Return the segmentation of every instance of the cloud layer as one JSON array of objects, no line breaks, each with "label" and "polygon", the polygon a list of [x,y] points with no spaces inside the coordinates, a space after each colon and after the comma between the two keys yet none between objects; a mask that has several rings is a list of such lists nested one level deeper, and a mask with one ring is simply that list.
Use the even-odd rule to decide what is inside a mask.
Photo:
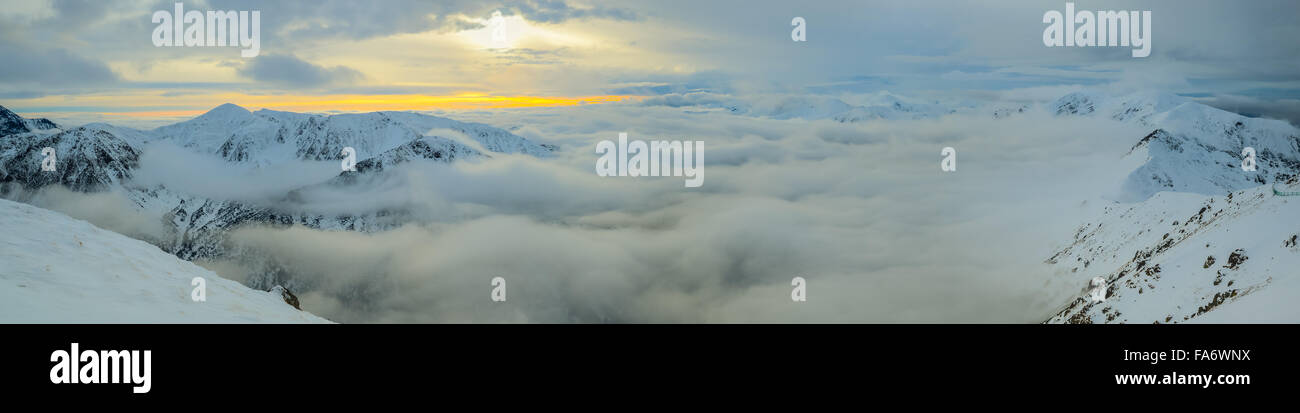
[{"label": "cloud layer", "polygon": [[[849,125],[826,121],[778,120],[626,104],[557,109],[478,112],[504,127],[566,149],[549,160],[510,155],[451,164],[409,164],[362,185],[312,187],[294,207],[317,213],[361,212],[408,209],[414,222],[392,230],[371,234],[303,228],[244,227],[233,232],[230,243],[243,254],[204,264],[226,277],[250,283],[291,280],[308,311],[342,322],[1031,322],[1043,320],[1065,296],[1080,289],[1042,264],[1053,247],[1068,239],[1080,217],[1115,191],[1129,171],[1117,161],[1143,130],[1103,119],[1060,118],[1037,112],[995,121],[987,114],[955,115],[929,120],[879,121]],[[708,181],[701,189],[684,189],[679,178],[602,178],[594,175],[595,143],[625,130],[635,139],[705,140]],[[230,196],[272,207],[281,206],[275,196],[246,196],[315,180],[312,174],[260,174],[255,188],[223,188],[197,175],[228,176],[221,166],[174,155],[180,162],[149,160],[162,152],[155,148],[142,161],[142,176],[173,176],[170,186],[200,188],[210,197]],[[940,172],[940,148],[958,148],[958,172]],[[496,304],[489,299],[493,276],[507,279],[508,301]],[[790,301],[792,277],[808,279],[808,302]]]}]

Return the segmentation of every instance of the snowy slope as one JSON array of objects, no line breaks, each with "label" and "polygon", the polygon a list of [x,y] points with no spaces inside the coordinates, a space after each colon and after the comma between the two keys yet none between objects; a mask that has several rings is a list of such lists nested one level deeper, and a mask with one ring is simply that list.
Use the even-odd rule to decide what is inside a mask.
[{"label": "snowy slope", "polygon": [[[1259,187],[1220,196],[1162,192],[1141,203],[1108,205],[1096,220],[1080,227],[1071,243],[1047,260],[1062,274],[1084,289],[1047,322],[1058,323],[1172,323],[1194,321],[1213,313],[1209,320],[1264,320],[1300,322],[1293,305],[1275,306],[1270,309],[1253,306],[1236,307],[1236,302],[1248,300],[1279,304],[1278,297],[1300,298],[1300,249],[1294,244],[1300,227],[1293,224],[1300,213],[1300,198],[1275,196],[1270,187]],[[1090,279],[1102,276],[1108,285],[1106,301],[1095,304],[1089,297]],[[1253,311],[1267,310],[1269,318],[1262,318]]]},{"label": "snowy slope", "polygon": [[[278,294],[250,289],[164,252],[153,246],[44,209],[0,199],[0,255],[0,323],[323,323],[328,321],[292,307]],[[196,302],[191,299],[193,277],[203,277],[206,281],[206,302]]]}]

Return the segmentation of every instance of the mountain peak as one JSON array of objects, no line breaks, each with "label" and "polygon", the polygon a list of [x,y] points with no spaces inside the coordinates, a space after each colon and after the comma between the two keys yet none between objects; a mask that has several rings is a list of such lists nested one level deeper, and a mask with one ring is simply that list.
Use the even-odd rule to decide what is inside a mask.
[{"label": "mountain peak", "polygon": [[210,110],[204,114],[204,116],[211,115],[244,115],[251,114],[251,112],[241,106],[231,103],[224,103]]},{"label": "mountain peak", "polygon": [[214,124],[219,125],[239,123],[243,122],[252,116],[253,113],[242,107],[232,103],[225,103],[211,109],[203,114],[183,123],[194,122],[201,124]]},{"label": "mountain peak", "polygon": [[32,130],[28,125],[26,120],[8,109],[0,106],[0,136],[28,132]]}]

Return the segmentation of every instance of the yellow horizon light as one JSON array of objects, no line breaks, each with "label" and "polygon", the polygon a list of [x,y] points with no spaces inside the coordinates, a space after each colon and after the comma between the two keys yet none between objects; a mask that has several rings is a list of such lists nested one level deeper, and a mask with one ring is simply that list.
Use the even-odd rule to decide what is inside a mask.
[{"label": "yellow horizon light", "polygon": [[638,97],[627,95],[602,95],[571,97],[531,96],[501,96],[470,92],[446,96],[412,95],[344,95],[325,98],[301,97],[292,97],[284,100],[254,103],[249,106],[290,110],[304,110],[321,109],[343,111],[416,110],[447,109],[490,109],[513,108],[569,106],[618,102]]},{"label": "yellow horizon light", "polygon": [[[204,109],[149,110],[131,111],[131,107],[150,107],[165,106],[169,103],[152,100],[148,103],[121,105],[122,111],[105,112],[91,111],[83,112],[111,116],[138,117],[173,117],[196,116],[224,103],[232,103],[251,110],[264,109],[303,112],[359,112],[491,109],[557,107],[611,103],[644,98],[636,95],[599,95],[570,97],[560,96],[532,96],[528,95],[504,96],[475,92],[465,92],[452,95],[347,95],[301,96],[225,94],[202,96],[187,96],[184,102],[175,102],[175,106],[190,106],[204,105]],[[98,95],[96,101],[116,101],[120,104],[124,99]],[[152,98],[148,96],[133,96],[128,100],[139,100]],[[38,111],[33,113],[53,114],[50,112]]]}]

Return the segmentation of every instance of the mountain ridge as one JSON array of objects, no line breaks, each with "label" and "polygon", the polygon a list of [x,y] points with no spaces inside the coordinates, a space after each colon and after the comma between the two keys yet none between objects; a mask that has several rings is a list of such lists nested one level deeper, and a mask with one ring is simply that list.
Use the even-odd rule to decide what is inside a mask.
[{"label": "mountain ridge", "polygon": [[45,118],[30,119],[21,117],[3,106],[0,106],[0,136],[59,129],[59,125]]},{"label": "mountain ridge", "polygon": [[[543,157],[549,156],[555,148],[535,143],[504,130],[487,125],[409,112],[376,112],[318,115],[263,109],[253,112],[228,102],[192,119],[156,128],[149,132],[155,140],[166,140],[202,153],[214,154],[228,161],[264,166],[291,160],[315,161],[341,158],[342,148],[351,147],[356,150],[358,163],[416,140],[428,139],[432,131],[448,131],[462,134],[491,153],[518,153]],[[450,146],[456,139],[438,135],[439,145]],[[430,153],[429,159],[444,161]]]},{"label": "mountain ridge", "polygon": [[[344,171],[318,185],[347,185],[362,176],[378,176],[394,165],[416,161],[449,163],[464,159],[488,158],[497,153],[519,153],[547,158],[556,147],[536,143],[491,126],[407,112],[376,112],[325,116],[266,110],[254,112],[227,102],[192,119],[146,131],[95,122],[56,133],[25,132],[6,136],[0,141],[0,194],[21,200],[50,185],[61,185],[75,192],[121,191],[138,209],[160,216],[170,232],[149,240],[184,260],[209,259],[227,254],[223,238],[228,230],[253,223],[276,226],[301,225],[313,228],[358,231],[379,231],[399,225],[402,211],[381,211],[348,215],[328,215],[298,211],[282,211],[271,207],[230,200],[211,199],[186,193],[186,188],[141,185],[132,179],[146,145],[166,141],[193,152],[218,157],[232,166],[259,168],[296,160],[342,160],[342,147],[357,144],[356,172]],[[41,171],[42,148],[56,148],[56,171]],[[456,139],[425,133],[429,130],[445,135],[459,133],[466,135]],[[381,139],[370,140],[377,130]],[[284,195],[291,202],[293,191]]]}]

